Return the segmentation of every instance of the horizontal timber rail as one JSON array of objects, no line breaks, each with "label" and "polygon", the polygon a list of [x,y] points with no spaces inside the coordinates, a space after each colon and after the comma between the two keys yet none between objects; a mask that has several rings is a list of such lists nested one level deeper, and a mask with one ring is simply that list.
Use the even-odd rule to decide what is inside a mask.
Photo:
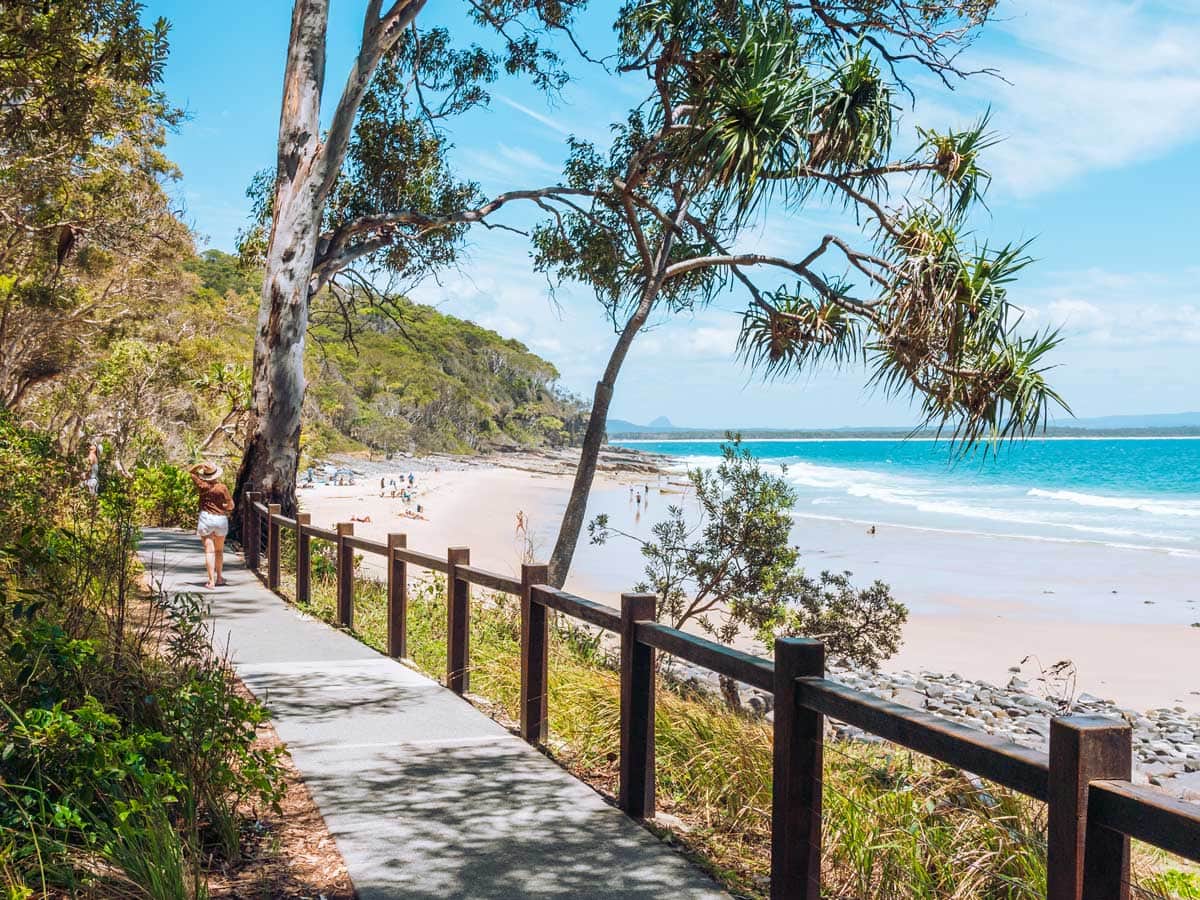
[{"label": "horizontal timber rail", "polygon": [[277,513],[270,516],[270,521],[284,528],[295,531],[298,526],[295,519],[287,517],[281,514]]},{"label": "horizontal timber rail", "polygon": [[472,584],[500,592],[519,595],[522,589],[521,580],[473,566],[459,566],[458,574]]},{"label": "horizontal timber rail", "polygon": [[1132,838],[1200,863],[1200,807],[1132,783],[1132,731],[1125,722],[1073,715],[1051,719],[1049,754],[827,680],[822,643],[798,638],[777,638],[772,662],[656,622],[654,595],[623,594],[620,610],[549,586],[545,565],[522,565],[520,579],[472,566],[467,548],[450,547],[444,557],[409,549],[404,534],[389,534],[385,542],[354,535],[354,523],[339,523],[332,531],[315,527],[304,512],[291,519],[250,491],[241,505],[245,563],[257,572],[265,545],[267,586],[279,588],[280,528],[296,532],[296,600],[310,600],[311,539],[327,540],[336,546],[338,623],[353,627],[354,550],[383,557],[387,574],[387,646],[390,657],[407,657],[408,566],[445,574],[447,603],[447,686],[461,694],[468,689],[470,592],[471,585],[521,597],[520,734],[533,745],[546,741],[550,609],[620,636],[620,808],[637,819],[654,816],[654,761],[655,653],[666,653],[774,695],[771,897],[816,900],[820,897],[823,765],[826,716],[1047,803],[1047,900],[1129,900],[1129,845]]},{"label": "horizontal timber rail", "polygon": [[653,622],[637,622],[636,637],[641,642],[691,663],[705,667],[717,673],[765,691],[774,690],[774,668],[770,660],[754,656],[679,630]]},{"label": "horizontal timber rail", "polygon": [[449,566],[447,561],[436,556],[408,549],[398,548],[393,551],[395,557],[407,563],[422,568],[443,573],[449,573]]},{"label": "horizontal timber rail", "polygon": [[350,548],[372,553],[379,555],[386,556],[388,552],[386,543],[377,542],[361,537],[347,537],[345,542]]},{"label": "horizontal timber rail", "polygon": [[338,541],[338,535],[336,531],[323,529],[309,525],[302,525],[301,530],[302,536],[333,542]]},{"label": "horizontal timber rail", "polygon": [[1123,834],[1200,863],[1200,805],[1168,797],[1151,788],[1133,785],[1126,781],[1094,781],[1089,785],[1088,814],[1091,819],[1108,830]]},{"label": "horizontal timber rail", "polygon": [[963,726],[927,712],[900,705],[852,689],[824,678],[800,678],[797,688],[797,700],[805,707],[946,763],[961,768],[1042,801],[1048,798],[1048,760],[1047,755],[982,731]]},{"label": "horizontal timber rail", "polygon": [[537,603],[606,630],[616,632],[620,630],[621,624],[620,612],[611,607],[544,585],[539,585],[532,588],[532,599]]}]

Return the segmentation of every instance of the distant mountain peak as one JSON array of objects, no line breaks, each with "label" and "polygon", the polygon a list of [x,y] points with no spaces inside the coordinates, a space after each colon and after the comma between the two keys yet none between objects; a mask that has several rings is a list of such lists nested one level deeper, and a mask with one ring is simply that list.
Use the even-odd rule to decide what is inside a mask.
[{"label": "distant mountain peak", "polygon": [[669,419],[665,416],[660,416],[652,420],[648,425],[649,428],[662,428],[669,429],[674,427]]}]

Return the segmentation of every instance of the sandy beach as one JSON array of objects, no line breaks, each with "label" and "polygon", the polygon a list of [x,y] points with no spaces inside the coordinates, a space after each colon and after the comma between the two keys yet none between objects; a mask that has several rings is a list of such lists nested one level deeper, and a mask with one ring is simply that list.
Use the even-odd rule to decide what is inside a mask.
[{"label": "sandy beach", "polygon": [[[1020,665],[1022,678],[1033,680],[1040,668],[1068,658],[1077,666],[1078,689],[1136,709],[1179,707],[1200,712],[1200,626],[1199,560],[1146,550],[1120,549],[1089,542],[1045,541],[900,527],[881,528],[872,536],[861,523],[800,515],[792,535],[809,570],[851,570],[858,584],[881,578],[911,610],[901,651],[883,667],[887,670],[945,672],[1004,685]],[[565,461],[516,456],[468,463],[439,459],[352,464],[365,474],[352,486],[318,485],[300,491],[301,505],[321,527],[354,520],[356,534],[381,539],[391,532],[406,533],[410,547],[443,556],[449,546],[469,546],[472,564],[516,575],[528,545],[516,526],[521,512],[534,558],[547,558],[570,487]],[[589,503],[588,519],[605,512],[617,528],[643,536],[683,495],[658,491],[679,477],[610,470],[599,475]],[[634,542],[614,539],[604,546],[592,546],[583,535],[566,589],[611,604],[640,578],[643,564]],[[415,473],[411,502],[390,496],[389,478]],[[635,504],[628,489],[651,485],[647,504]],[[381,573],[383,568],[369,554],[363,564]]]}]

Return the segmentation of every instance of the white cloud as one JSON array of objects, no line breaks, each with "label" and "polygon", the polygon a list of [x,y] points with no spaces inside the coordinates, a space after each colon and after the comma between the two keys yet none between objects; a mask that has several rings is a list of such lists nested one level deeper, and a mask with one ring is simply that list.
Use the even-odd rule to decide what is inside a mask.
[{"label": "white cloud", "polygon": [[558,182],[562,167],[553,164],[529,149],[502,143],[498,143],[485,149],[475,148],[466,148],[456,151],[466,170],[477,178],[491,176],[499,179],[506,186],[513,184],[523,184],[535,173],[542,173],[549,182]]},{"label": "white cloud", "polygon": [[570,130],[557,120],[541,113],[506,96],[497,93],[495,99],[515,110],[536,121],[548,128],[564,136],[570,134]]},{"label": "white cloud", "polygon": [[702,326],[691,330],[687,335],[687,349],[691,355],[703,357],[715,357],[728,358],[735,354],[738,335],[738,329],[733,322],[724,327]]},{"label": "white cloud", "polygon": [[504,159],[510,162],[520,170],[527,172],[531,170],[545,172],[556,176],[560,174],[561,168],[550,163],[537,154],[524,148],[510,146],[506,144],[501,143],[496,146],[496,152]]},{"label": "white cloud", "polygon": [[[974,77],[962,91],[962,100],[949,102],[959,109],[969,105],[973,116],[986,102],[996,106],[995,126],[1007,136],[1003,143],[989,151],[988,159],[1000,185],[1019,195],[1032,195],[1058,186],[1088,172],[1110,169],[1159,156],[1200,138],[1200,41],[1200,15],[1154,2],[1127,2],[1120,0],[1012,0],[992,28],[1001,32],[969,55],[969,64],[997,68],[1010,85],[985,77]],[[919,120],[931,124],[944,120],[942,101],[922,102]]]},{"label": "white cloud", "polygon": [[1161,273],[1115,273],[1097,269],[1054,273],[1046,286],[1030,293],[1034,301],[1027,311],[1032,323],[1061,328],[1067,349],[1087,346],[1117,348],[1200,345],[1200,270],[1192,269],[1169,275]]}]

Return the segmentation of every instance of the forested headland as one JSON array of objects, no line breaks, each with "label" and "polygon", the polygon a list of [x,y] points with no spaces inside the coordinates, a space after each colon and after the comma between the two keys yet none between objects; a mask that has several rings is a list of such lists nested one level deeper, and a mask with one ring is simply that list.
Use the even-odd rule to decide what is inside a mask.
[{"label": "forested headland", "polygon": [[[26,422],[46,429],[69,454],[97,442],[121,471],[197,458],[200,453],[225,457],[235,464],[244,442],[249,406],[249,365],[262,273],[216,249],[181,255],[176,263],[157,272],[142,309],[129,309],[64,341],[57,355],[29,361],[14,411]],[[501,447],[566,447],[581,428],[583,404],[557,386],[557,369],[521,344],[475,324],[398,297],[389,300],[387,313],[369,307],[351,308],[330,298],[317,300],[305,362],[308,382],[303,450],[309,460],[334,452],[473,453]],[[12,319],[34,314],[9,295]],[[80,286],[77,303],[88,304],[91,293]]]}]

